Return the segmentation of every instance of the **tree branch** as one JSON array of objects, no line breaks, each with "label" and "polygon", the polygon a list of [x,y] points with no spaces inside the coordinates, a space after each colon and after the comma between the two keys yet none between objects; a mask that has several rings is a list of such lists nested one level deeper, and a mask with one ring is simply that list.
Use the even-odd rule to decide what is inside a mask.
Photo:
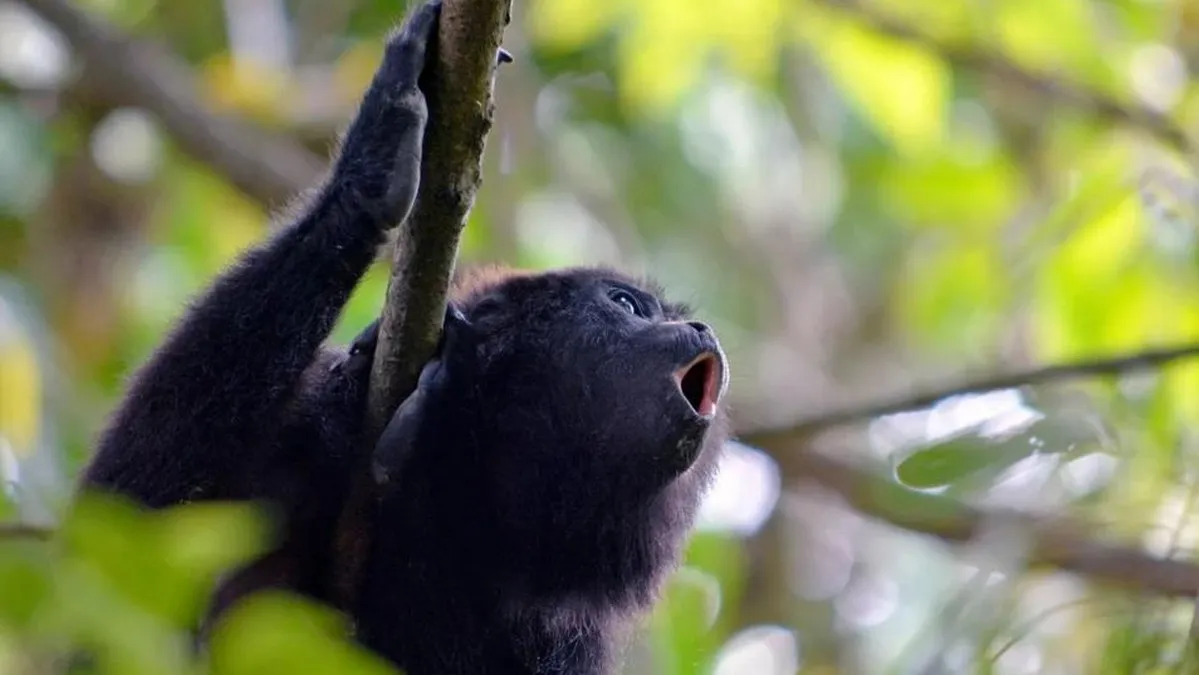
[{"label": "tree branch", "polygon": [[53,530],[37,526],[15,523],[0,524],[0,544],[6,541],[23,540],[47,541],[55,534]]},{"label": "tree branch", "polygon": [[1199,565],[1181,561],[1157,558],[1137,548],[1097,540],[1086,534],[1094,529],[1063,519],[1040,519],[1008,510],[982,511],[947,498],[908,490],[881,476],[814,452],[794,452],[794,448],[777,447],[777,452],[787,455],[790,477],[810,479],[834,492],[860,513],[910,531],[927,534],[947,542],[961,543],[973,540],[988,527],[1005,523],[1014,524],[1030,538],[1029,562],[1031,566],[1049,566],[1073,572],[1105,583],[1172,596],[1194,596],[1199,594]]},{"label": "tree branch", "polygon": [[1016,524],[1031,537],[1030,564],[1056,567],[1112,584],[1177,596],[1199,596],[1199,565],[1156,558],[1139,549],[1100,541],[1086,536],[1091,527],[1061,519],[1038,519],[1011,511],[983,511],[948,498],[912,491],[860,467],[807,450],[801,450],[814,435],[826,429],[865,419],[929,406],[949,397],[1034,384],[1127,373],[1166,365],[1172,362],[1199,356],[1199,343],[1152,349],[1114,357],[1062,363],[986,378],[953,386],[820,414],[785,427],[750,430],[739,434],[745,442],[769,450],[779,463],[786,483],[810,480],[836,493],[858,512],[900,528],[930,535],[948,542],[972,541],[988,525],[1005,522]]},{"label": "tree branch", "polygon": [[785,426],[756,428],[743,431],[740,436],[748,443],[756,445],[770,443],[774,439],[805,438],[821,431],[867,419],[931,406],[949,397],[1016,387],[1090,377],[1121,374],[1160,367],[1174,361],[1199,357],[1199,343],[1156,349],[1150,349],[1113,357],[1056,364],[1005,374],[1001,374],[940,389],[911,393],[897,397],[820,413]]},{"label": "tree branch", "polygon": [[18,0],[61,33],[73,48],[83,69],[78,85],[96,97],[112,104],[142,108],[152,114],[188,155],[222,175],[245,194],[268,207],[286,202],[315,183],[326,163],[299,145],[233,118],[218,116],[208,111],[197,93],[187,66],[172,54],[154,45],[124,36],[105,23],[76,8],[69,0]]},{"label": "tree branch", "polygon": [[[492,89],[497,63],[497,53],[510,16],[511,0],[444,0],[440,15],[436,63],[422,84],[428,102],[429,121],[424,140],[420,187],[414,209],[399,231],[373,365],[367,415],[368,436],[374,438],[385,426],[395,409],[415,388],[421,368],[433,356],[439,338],[460,235],[481,183],[482,159],[494,112]],[[336,583],[339,603],[351,603],[371,536],[370,507],[376,490],[367,462],[355,470],[354,482],[340,521],[338,546],[344,569]]]},{"label": "tree branch", "polygon": [[1120,101],[1106,94],[1042,73],[1032,71],[1018,65],[1001,54],[939,39],[901,21],[885,16],[866,6],[859,0],[818,0],[823,4],[850,14],[873,29],[890,36],[919,45],[940,55],[948,61],[970,69],[990,73],[1011,82],[1017,83],[1048,98],[1091,111],[1099,117],[1147,131],[1178,151],[1187,152],[1193,149],[1193,141],[1187,133],[1166,115],[1147,107]]},{"label": "tree branch", "polygon": [[437,51],[438,61],[424,88],[429,106],[429,122],[424,141],[420,188],[414,208],[397,241],[372,372],[369,411],[370,426],[381,431],[397,405],[414,390],[421,367],[432,357],[438,340],[460,235],[481,183],[481,163],[494,112],[492,89],[499,47],[509,17],[511,0],[445,0],[441,11]]}]

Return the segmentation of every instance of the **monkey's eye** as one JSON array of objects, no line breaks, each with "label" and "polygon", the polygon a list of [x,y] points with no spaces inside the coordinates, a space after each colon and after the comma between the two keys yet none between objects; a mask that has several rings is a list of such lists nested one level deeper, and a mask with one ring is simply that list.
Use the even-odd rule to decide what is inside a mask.
[{"label": "monkey's eye", "polygon": [[645,314],[640,304],[632,294],[622,290],[615,290],[610,293],[610,298],[623,309],[632,315],[644,318]]}]

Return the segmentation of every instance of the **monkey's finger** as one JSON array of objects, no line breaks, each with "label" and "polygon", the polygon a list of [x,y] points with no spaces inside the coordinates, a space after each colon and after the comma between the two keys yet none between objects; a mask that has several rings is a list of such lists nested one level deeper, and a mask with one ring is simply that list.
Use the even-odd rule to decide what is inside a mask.
[{"label": "monkey's finger", "polygon": [[402,31],[400,42],[408,49],[412,51],[414,56],[419,59],[423,59],[426,46],[436,28],[442,5],[442,0],[431,0],[421,6],[408,18]]},{"label": "monkey's finger", "polygon": [[497,53],[497,62],[500,64],[506,63],[510,63],[514,61],[513,57],[510,52],[503,48],[504,47],[499,47]]},{"label": "monkey's finger", "polygon": [[369,354],[373,354],[378,337],[380,320],[375,318],[354,340],[349,351],[350,355],[356,355],[364,353]]}]

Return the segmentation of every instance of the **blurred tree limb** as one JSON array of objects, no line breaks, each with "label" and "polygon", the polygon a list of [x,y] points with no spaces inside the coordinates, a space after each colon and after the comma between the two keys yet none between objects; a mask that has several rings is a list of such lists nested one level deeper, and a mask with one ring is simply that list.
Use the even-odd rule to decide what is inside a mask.
[{"label": "blurred tree limb", "polygon": [[17,523],[4,523],[0,525],[0,542],[7,541],[27,539],[36,540],[49,540],[53,535],[53,530],[36,526]]},{"label": "blurred tree limb", "polygon": [[794,484],[807,480],[832,491],[858,512],[894,526],[955,543],[972,541],[989,526],[1007,523],[1017,526],[1029,539],[1031,565],[1055,567],[1112,584],[1180,596],[1199,596],[1199,567],[1189,562],[1160,559],[1134,547],[1102,542],[1088,534],[1095,528],[1062,519],[1043,519],[1011,512],[978,509],[949,498],[912,491],[873,471],[812,451],[810,441],[822,431],[884,415],[927,407],[953,396],[1090,377],[1125,374],[1165,366],[1172,362],[1199,356],[1199,344],[1187,344],[1147,350],[1112,357],[1055,364],[977,379],[934,390],[918,392],[815,415],[787,426],[743,430],[739,435],[746,443],[766,449],[779,464],[785,483]]},{"label": "blurred tree limb", "polygon": [[279,137],[231,116],[219,116],[208,111],[196,91],[188,65],[159,46],[127,37],[107,24],[85,13],[67,0],[18,0],[61,33],[76,53],[83,70],[75,86],[114,105],[139,107],[153,115],[186,153],[214,170],[250,197],[267,206],[281,205],[314,184],[327,163],[290,139]]},{"label": "blurred tree limb", "polygon": [[975,508],[949,498],[913,491],[870,471],[809,450],[796,452],[794,446],[777,445],[768,447],[784,466],[782,471],[791,483],[808,480],[835,493],[853,509],[866,516],[912,532],[927,534],[950,543],[965,543],[979,540],[986,531],[1007,526],[1028,546],[1027,561],[1031,567],[1051,567],[1079,574],[1090,579],[1112,585],[1170,596],[1196,596],[1199,592],[1199,565],[1187,561],[1159,558],[1135,547],[1102,541],[1094,535],[1094,526],[1067,519],[1035,517],[1009,510]]},{"label": "blurred tree limb", "polygon": [[[397,406],[415,389],[421,368],[434,354],[440,334],[460,236],[482,181],[482,158],[494,114],[493,87],[499,47],[510,18],[511,0],[444,0],[440,14],[435,63],[427,69],[421,85],[428,103],[429,123],[425,133],[419,192],[409,219],[399,230],[373,364],[367,414],[368,438],[381,432]],[[368,461],[359,466],[342,515],[338,550],[343,554],[343,576],[336,581],[342,604],[350,601],[368,545],[371,529],[367,525],[375,487]]]},{"label": "blurred tree limb", "polygon": [[1045,383],[1101,376],[1122,374],[1157,368],[1174,361],[1199,357],[1199,343],[1140,351],[1102,359],[1092,359],[1048,365],[1010,373],[994,375],[926,391],[910,393],[872,402],[819,413],[790,424],[773,427],[750,428],[741,431],[741,437],[750,444],[766,444],[779,440],[806,439],[824,430],[886,415],[894,414],[931,406],[949,397]]},{"label": "blurred tree limb", "polygon": [[1120,101],[1107,94],[1050,75],[1029,70],[1017,64],[1002,54],[982,49],[972,45],[950,42],[924,32],[914,26],[887,16],[868,6],[860,0],[815,0],[823,5],[842,11],[880,33],[924,47],[952,63],[970,69],[987,73],[1022,86],[1050,100],[1088,111],[1107,120],[1146,131],[1179,152],[1190,152],[1194,145],[1189,135],[1169,117],[1148,107]]}]

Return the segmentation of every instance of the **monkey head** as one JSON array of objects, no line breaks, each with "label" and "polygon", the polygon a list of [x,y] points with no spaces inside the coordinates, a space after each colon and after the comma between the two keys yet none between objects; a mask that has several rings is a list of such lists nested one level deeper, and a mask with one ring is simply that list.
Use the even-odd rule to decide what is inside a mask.
[{"label": "monkey head", "polygon": [[[700,456],[708,431],[715,423],[728,378],[725,355],[711,328],[689,319],[686,307],[662,302],[660,293],[610,270],[575,270],[511,278],[470,304],[471,321],[485,338],[480,345],[481,374],[494,405],[486,425],[501,438],[518,437],[551,454],[553,463],[566,461],[595,480],[616,481],[630,489],[653,493],[690,469]],[[518,462],[533,460],[527,448],[511,458]]]},{"label": "monkey head", "polygon": [[535,274],[483,272],[460,282],[452,295],[439,354],[422,372],[419,388],[397,411],[375,450],[375,476],[395,494],[428,488],[414,482],[442,481],[438,493],[459,495],[441,507],[488,524],[487,530],[539,585],[578,586],[583,568],[589,584],[627,590],[634,586],[623,575],[654,576],[674,557],[713,473],[718,447],[725,437],[722,401],[729,379],[726,358],[712,329],[691,318],[687,307],[665,301],[658,288],[606,268],[578,268]]}]

